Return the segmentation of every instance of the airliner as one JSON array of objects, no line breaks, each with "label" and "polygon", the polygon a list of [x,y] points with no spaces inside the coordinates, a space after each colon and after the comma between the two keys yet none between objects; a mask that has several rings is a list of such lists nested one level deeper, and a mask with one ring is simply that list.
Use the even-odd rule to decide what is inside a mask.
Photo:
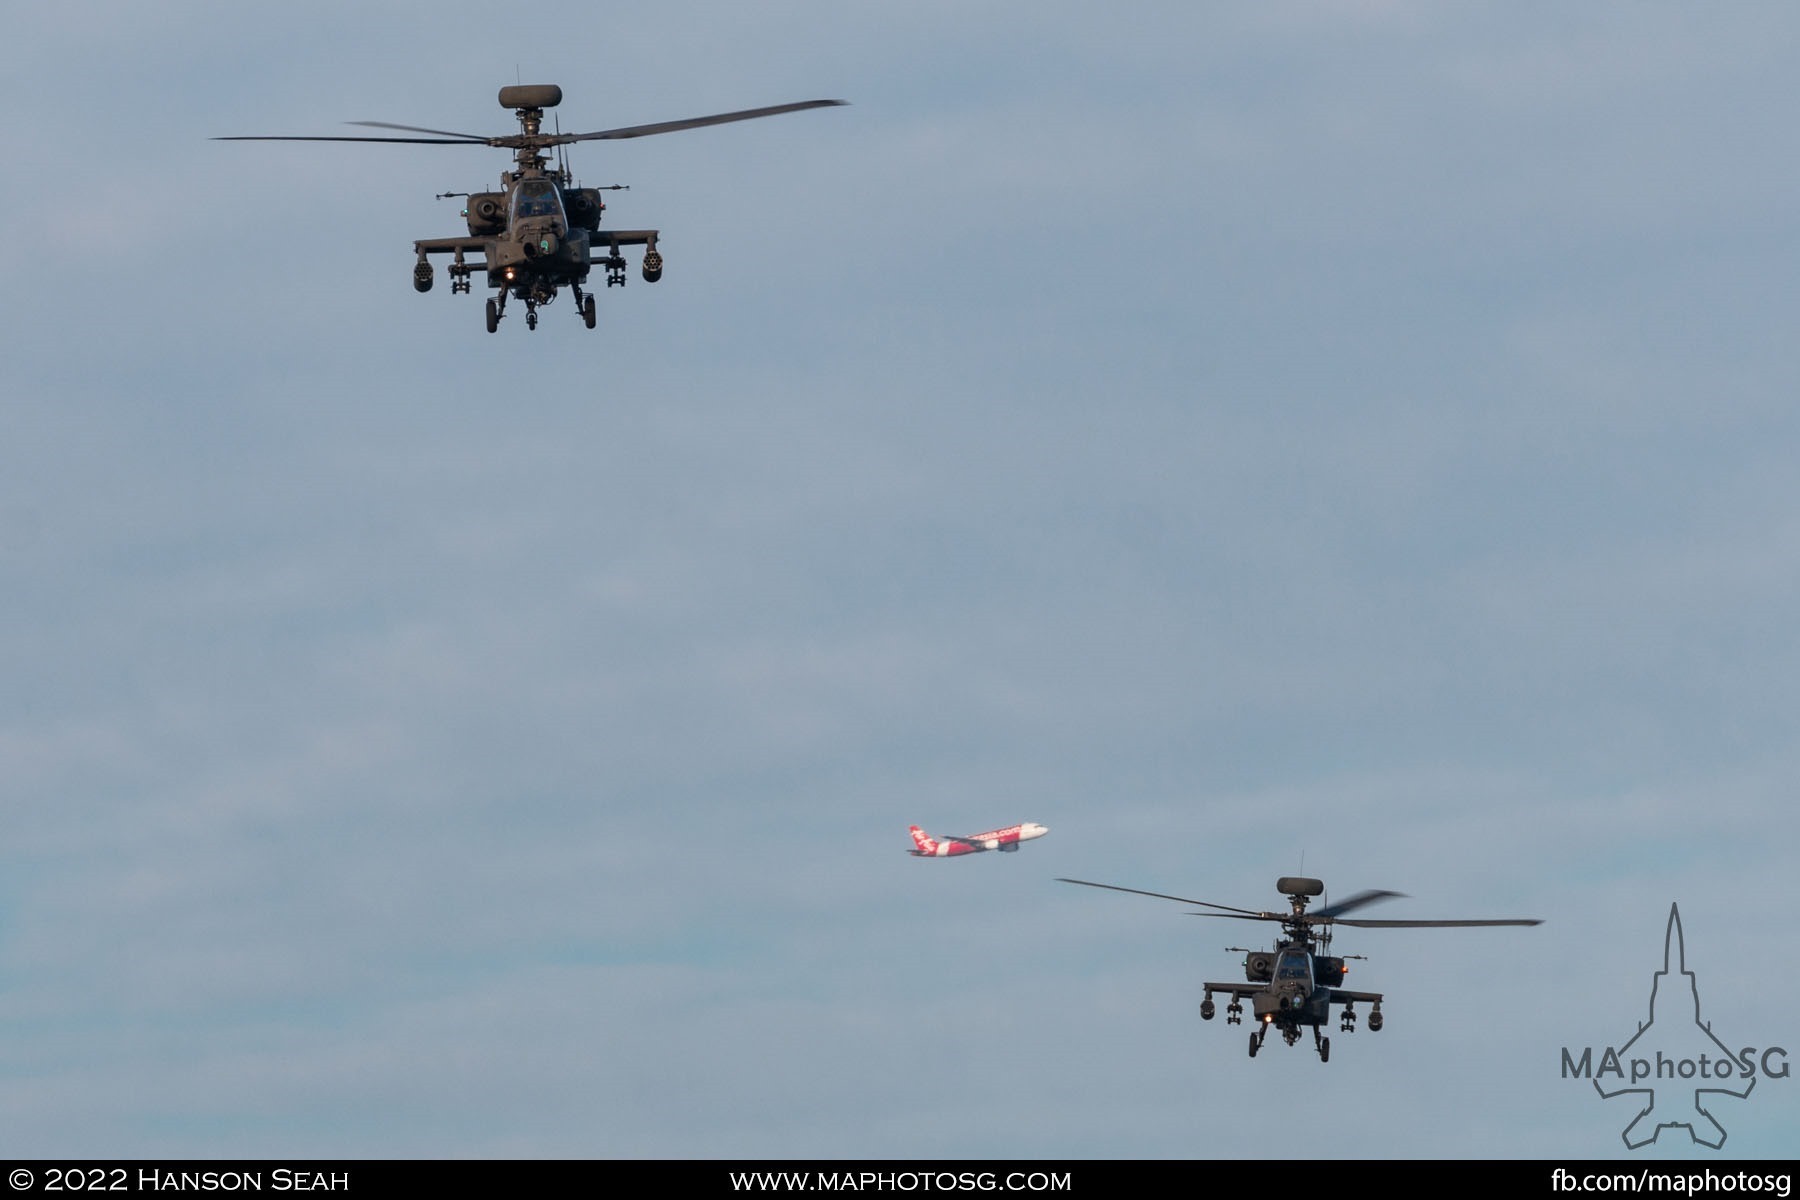
[{"label": "airliner", "polygon": [[957,856],[992,850],[1015,853],[1023,842],[1041,837],[1048,832],[1046,825],[1032,823],[1023,823],[965,837],[934,838],[916,825],[909,827],[915,848],[908,853],[918,857],[942,857]]}]

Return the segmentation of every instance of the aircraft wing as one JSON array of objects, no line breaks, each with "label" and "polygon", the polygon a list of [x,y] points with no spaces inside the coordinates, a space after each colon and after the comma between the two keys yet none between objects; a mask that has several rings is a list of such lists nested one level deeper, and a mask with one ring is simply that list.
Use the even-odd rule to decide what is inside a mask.
[{"label": "aircraft wing", "polygon": [[1234,982],[1228,983],[1206,982],[1203,986],[1207,993],[1219,993],[1228,994],[1237,1000],[1265,993],[1269,990],[1269,985],[1258,983]]},{"label": "aircraft wing", "polygon": [[613,230],[603,228],[589,233],[590,246],[597,248],[608,244],[614,247],[630,245],[655,245],[659,236],[659,230]]},{"label": "aircraft wing", "polygon": [[1380,1003],[1383,998],[1383,994],[1333,989],[1329,989],[1331,1003],[1347,1004],[1357,1002],[1376,1004]]},{"label": "aircraft wing", "polygon": [[415,240],[415,249],[423,254],[461,252],[485,252],[492,239],[469,237],[447,238]]}]

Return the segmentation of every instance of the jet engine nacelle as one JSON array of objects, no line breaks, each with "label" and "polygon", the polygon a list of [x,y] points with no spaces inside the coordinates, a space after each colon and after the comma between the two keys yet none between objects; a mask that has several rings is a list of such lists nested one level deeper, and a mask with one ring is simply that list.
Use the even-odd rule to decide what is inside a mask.
[{"label": "jet engine nacelle", "polygon": [[1334,987],[1342,984],[1347,968],[1344,958],[1316,956],[1313,961],[1316,983],[1321,986]]},{"label": "jet engine nacelle", "polygon": [[1244,965],[1247,979],[1252,982],[1269,982],[1272,978],[1274,963],[1274,955],[1269,953],[1256,952],[1247,955]]}]

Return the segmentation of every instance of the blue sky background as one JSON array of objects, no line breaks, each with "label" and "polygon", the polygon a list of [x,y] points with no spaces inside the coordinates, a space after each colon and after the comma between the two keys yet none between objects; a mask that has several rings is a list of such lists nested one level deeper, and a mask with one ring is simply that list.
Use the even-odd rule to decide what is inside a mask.
[{"label": "blue sky background", "polygon": [[[1558,1075],[1561,1048],[1623,1044],[1644,1017],[1670,903],[1680,903],[1704,1015],[1729,1046],[1800,1046],[1793,936],[1800,592],[1799,12],[1780,4],[821,4],[170,4],[38,5],[10,18],[0,90],[11,118],[0,541],[0,1129],[23,1156],[842,1157],[1609,1156],[1636,1107]],[[576,150],[583,183],[614,184],[609,221],[663,230],[664,282],[603,291],[594,333],[563,304],[485,335],[479,298],[411,291],[412,239],[459,232],[457,192],[491,188],[508,157],[488,148],[213,143],[223,134],[333,134],[359,118],[504,134],[496,88],[519,79],[563,85],[562,128],[589,130],[825,96],[853,107]],[[1246,1058],[1240,1028],[1197,1020],[1201,981],[1232,978],[1257,928],[1196,921],[1175,904],[1055,884],[1068,875],[1261,909],[1282,874],[1408,893],[1370,916],[1541,916],[1537,930],[1343,932],[1355,987],[1387,991],[1387,1028]],[[1800,1081],[1714,1105],[1731,1137],[1720,1154],[1663,1141],[1635,1158],[1792,1156]],[[906,825],[960,833],[1026,819],[1052,827],[1021,854],[929,863],[907,857]]]}]

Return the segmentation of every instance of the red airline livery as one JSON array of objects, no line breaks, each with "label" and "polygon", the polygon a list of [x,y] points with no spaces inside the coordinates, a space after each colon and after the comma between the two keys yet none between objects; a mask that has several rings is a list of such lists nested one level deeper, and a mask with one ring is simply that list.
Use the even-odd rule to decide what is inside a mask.
[{"label": "red airline livery", "polygon": [[934,838],[915,825],[909,827],[915,848],[908,853],[920,857],[939,857],[956,856],[991,850],[1015,853],[1023,842],[1040,837],[1047,833],[1047,827],[1033,823],[1024,823],[965,837]]}]

